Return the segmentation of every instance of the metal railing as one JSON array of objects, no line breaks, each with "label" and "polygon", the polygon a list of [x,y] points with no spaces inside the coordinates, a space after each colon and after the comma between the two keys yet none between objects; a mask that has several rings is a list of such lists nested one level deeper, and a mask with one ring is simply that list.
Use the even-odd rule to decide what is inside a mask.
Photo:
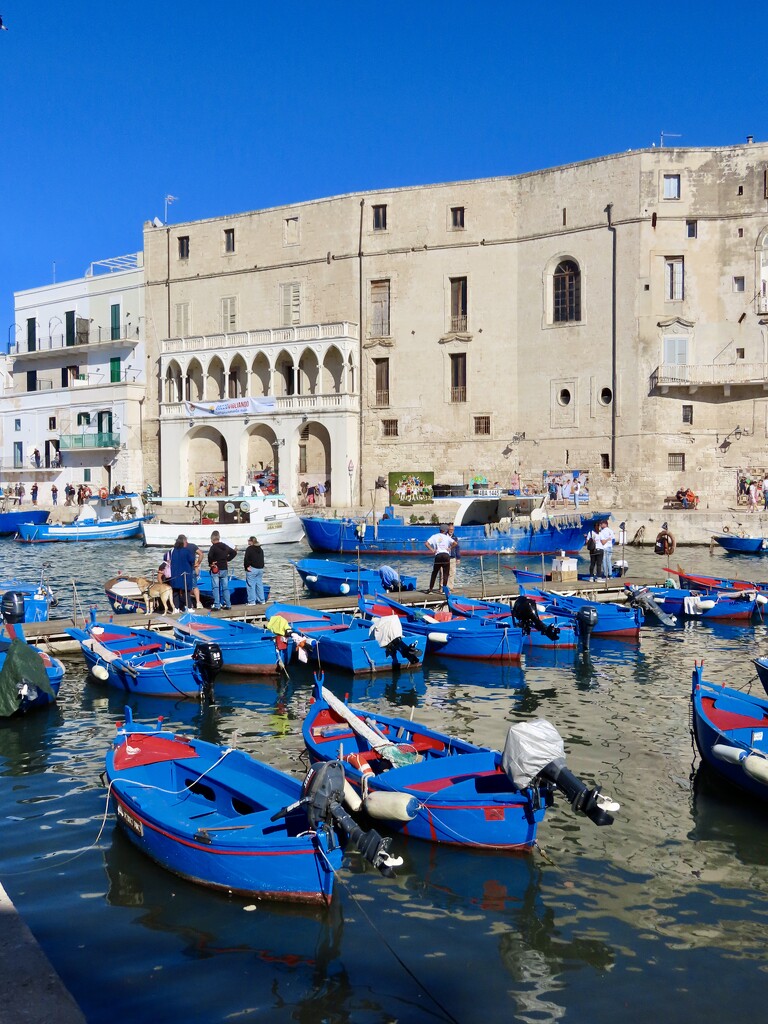
[{"label": "metal railing", "polygon": [[467,316],[465,313],[460,315],[451,315],[451,331],[456,332],[465,332],[467,329]]},{"label": "metal railing", "polygon": [[9,347],[9,354],[13,356],[34,355],[42,353],[80,347],[86,345],[94,345],[118,342],[138,343],[139,337],[139,330],[138,326],[127,323],[122,325],[115,331],[110,327],[95,326],[88,332],[77,332],[71,344],[67,344],[65,333],[59,333],[46,337],[39,337],[33,341],[25,340],[12,342]]},{"label": "metal railing", "polygon": [[457,387],[451,387],[450,391],[451,395],[451,403],[465,403],[467,399],[466,396],[466,386],[459,386]]},{"label": "metal railing", "polygon": [[660,364],[651,375],[651,387],[664,386],[682,386],[691,385],[696,386],[746,384],[762,384],[768,380],[768,363],[762,362],[749,363],[741,361],[731,364]]},{"label": "metal railing", "polygon": [[[359,412],[360,396],[356,394],[334,394],[281,396],[276,397],[275,410],[260,412],[256,414],[247,414],[253,419],[268,419],[275,416],[293,413],[320,414],[326,412]],[[160,413],[162,418],[188,418],[189,414],[185,402],[160,402]],[[218,401],[221,399],[193,399],[194,402]],[[236,417],[224,415],[218,418],[225,421]]]},{"label": "metal railing", "polygon": [[70,434],[62,434],[59,439],[60,451],[72,450],[120,448],[120,435],[112,432],[100,432],[98,433]]},{"label": "metal railing", "polygon": [[388,389],[384,390],[377,390],[375,394],[375,404],[378,406],[389,406],[390,402],[390,394]]}]

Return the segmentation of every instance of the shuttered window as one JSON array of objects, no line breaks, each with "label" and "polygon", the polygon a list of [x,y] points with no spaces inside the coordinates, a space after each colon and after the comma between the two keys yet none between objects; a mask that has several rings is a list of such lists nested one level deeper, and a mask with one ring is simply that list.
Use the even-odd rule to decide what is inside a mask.
[{"label": "shuttered window", "polygon": [[236,297],[225,297],[221,299],[221,330],[225,333],[233,332],[237,330],[237,302]]},{"label": "shuttered window", "polygon": [[299,281],[281,284],[281,294],[282,326],[293,326],[301,323],[301,291]]},{"label": "shuttered window", "polygon": [[389,390],[389,358],[378,358],[373,360],[375,371],[375,401],[377,406],[388,406],[390,401]]},{"label": "shuttered window", "polygon": [[189,325],[189,302],[175,304],[175,328],[177,337],[185,337],[189,335],[190,326]]},{"label": "shuttered window", "polygon": [[668,301],[679,301],[684,299],[684,261],[683,257],[667,257],[665,260],[665,299]]},{"label": "shuttered window", "polygon": [[371,281],[371,308],[370,337],[388,337],[390,333],[390,280],[385,280]]},{"label": "shuttered window", "polygon": [[120,304],[112,304],[110,308],[110,334],[111,340],[119,340],[121,335],[120,314],[121,316]]},{"label": "shuttered window", "polygon": [[466,331],[467,327],[467,277],[450,278],[451,296],[451,331],[458,332]]}]

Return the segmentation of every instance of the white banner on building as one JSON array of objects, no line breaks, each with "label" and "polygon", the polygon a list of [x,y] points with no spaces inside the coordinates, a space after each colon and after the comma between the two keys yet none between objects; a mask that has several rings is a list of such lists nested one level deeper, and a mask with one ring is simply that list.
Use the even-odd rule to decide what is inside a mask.
[{"label": "white banner on building", "polygon": [[272,396],[263,396],[257,399],[252,397],[201,403],[185,402],[187,413],[190,417],[227,416],[240,415],[255,415],[276,412],[276,399]]}]

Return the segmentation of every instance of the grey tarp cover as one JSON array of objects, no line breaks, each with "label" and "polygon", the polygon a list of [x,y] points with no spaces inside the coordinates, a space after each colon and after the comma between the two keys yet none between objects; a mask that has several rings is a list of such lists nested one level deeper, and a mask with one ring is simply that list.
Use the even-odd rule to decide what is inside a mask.
[{"label": "grey tarp cover", "polygon": [[55,694],[51,686],[43,663],[38,652],[21,639],[13,639],[8,646],[4,663],[0,672],[0,717],[8,717],[18,711],[20,706],[19,690],[25,681],[48,693],[54,701]]},{"label": "grey tarp cover", "polygon": [[502,765],[508,777],[520,788],[525,788],[545,766],[554,761],[564,763],[565,757],[563,741],[556,728],[548,721],[543,718],[510,726],[502,755]]}]

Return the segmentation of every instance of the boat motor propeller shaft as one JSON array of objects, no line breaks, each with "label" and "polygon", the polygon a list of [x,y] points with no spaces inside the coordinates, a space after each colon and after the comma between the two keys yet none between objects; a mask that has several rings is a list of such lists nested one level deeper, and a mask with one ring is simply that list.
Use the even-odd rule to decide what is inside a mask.
[{"label": "boat motor propeller shaft", "polygon": [[541,779],[554,785],[570,800],[572,809],[577,813],[582,813],[599,826],[613,824],[614,818],[610,811],[618,808],[616,804],[602,795],[598,786],[591,790],[566,766],[565,762],[558,759],[549,763],[538,773]]}]

